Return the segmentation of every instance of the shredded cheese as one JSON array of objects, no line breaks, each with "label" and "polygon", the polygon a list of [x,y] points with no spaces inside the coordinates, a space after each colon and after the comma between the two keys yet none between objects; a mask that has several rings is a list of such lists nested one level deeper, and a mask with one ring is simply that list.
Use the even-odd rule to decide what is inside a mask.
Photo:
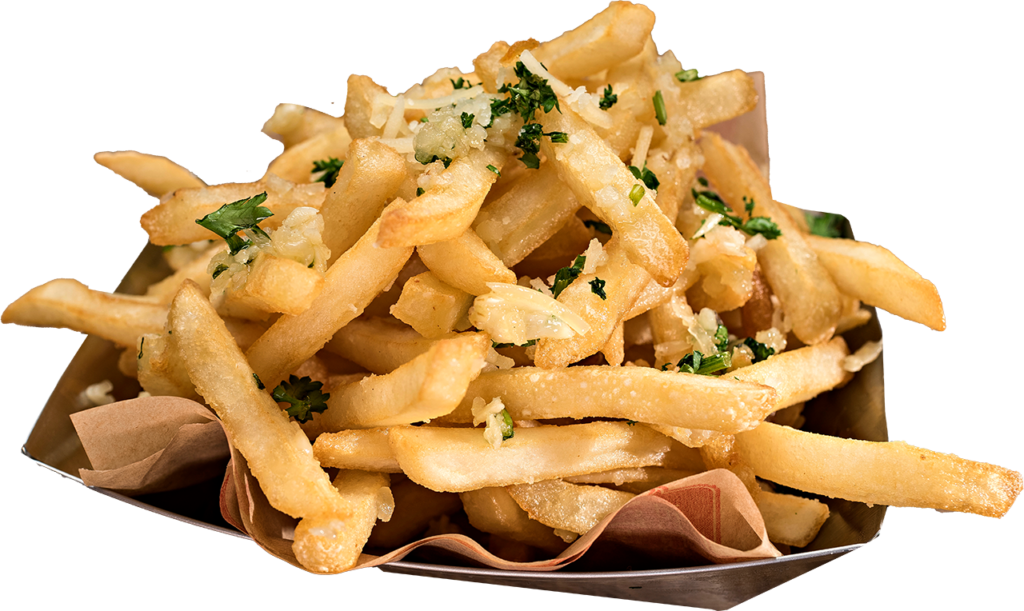
[{"label": "shredded cheese", "polygon": [[634,150],[631,165],[642,170],[646,160],[653,136],[653,126],[646,125],[640,130]]},{"label": "shredded cheese", "polygon": [[853,373],[859,372],[863,367],[877,359],[882,351],[882,340],[877,342],[869,341],[854,353],[844,358],[842,366],[844,370]]},{"label": "shredded cheese", "polygon": [[577,333],[583,335],[590,331],[589,324],[565,305],[534,289],[506,283],[487,283],[490,292],[476,298],[469,314],[469,319],[474,326],[488,333],[495,342],[523,344],[532,339],[545,338],[567,339]]},{"label": "shredded cheese", "polygon": [[83,407],[95,407],[109,404],[115,402],[116,400],[111,393],[113,389],[113,384],[108,380],[104,380],[86,387],[78,396],[77,403]]}]

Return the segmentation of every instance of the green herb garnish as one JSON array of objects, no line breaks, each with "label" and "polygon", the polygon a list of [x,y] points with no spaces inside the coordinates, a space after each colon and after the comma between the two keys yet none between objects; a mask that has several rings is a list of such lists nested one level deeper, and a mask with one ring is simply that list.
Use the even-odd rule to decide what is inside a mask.
[{"label": "green herb garnish", "polygon": [[419,119],[419,122],[424,123],[425,123],[429,122],[429,118],[425,116]]},{"label": "green herb garnish", "polygon": [[310,174],[315,174],[318,172],[322,172],[319,178],[312,182],[324,182],[325,187],[329,188],[333,186],[345,161],[330,156],[327,160],[319,160],[313,162],[313,169]]},{"label": "green herb garnish", "polygon": [[842,237],[841,229],[845,218],[841,215],[829,213],[816,213],[804,212],[808,225],[808,229],[811,234],[829,238],[837,238]]},{"label": "green herb garnish", "polygon": [[212,279],[216,279],[219,275],[230,268],[228,266],[223,264],[219,264],[212,273]]},{"label": "green herb garnish", "polygon": [[606,281],[596,277],[589,282],[591,289],[592,293],[596,294],[603,300],[607,300],[607,295],[604,288],[606,283]]},{"label": "green herb garnish", "polygon": [[753,363],[757,363],[766,359],[775,354],[775,349],[756,341],[755,339],[748,337],[743,342],[743,344],[750,348],[754,356]]},{"label": "green herb garnish", "polygon": [[253,373],[253,377],[255,381],[258,388],[258,389],[263,390],[265,389],[265,386],[262,382],[259,377],[256,373]]},{"label": "green herb garnish", "polygon": [[436,154],[431,156],[428,160],[424,154],[424,156],[417,154],[415,158],[419,162],[424,165],[427,165],[436,161],[442,161],[446,170],[452,162],[451,158],[445,157],[440,157]]},{"label": "green herb garnish", "polygon": [[731,366],[731,355],[727,352],[720,353],[706,358],[700,351],[695,351],[684,356],[678,363],[679,372],[703,375],[710,375],[716,372],[726,369]]},{"label": "green herb garnish", "polygon": [[593,220],[583,220],[584,225],[589,228],[593,228],[597,232],[603,233],[611,236],[612,231],[609,225],[601,221]]},{"label": "green herb garnish", "polygon": [[[718,225],[734,227],[752,236],[759,233],[769,240],[775,239],[782,235],[776,223],[768,217],[752,217],[745,221],[731,214],[732,210],[715,192],[708,190],[699,191],[691,189],[695,203],[702,208],[711,212],[721,214],[723,218]],[[752,199],[748,201],[743,198],[748,210],[753,210],[755,204]]]},{"label": "green herb garnish", "polygon": [[575,259],[572,265],[568,267],[564,267],[558,270],[555,275],[555,280],[552,289],[553,298],[557,298],[563,290],[569,286],[575,279],[581,275],[586,259],[585,255],[578,255]]},{"label": "green herb garnish", "polygon": [[145,340],[145,336],[142,336],[141,339],[139,346],[139,352],[136,359],[140,360],[143,356],[143,349]]},{"label": "green herb garnish", "polygon": [[489,164],[487,167],[487,169],[495,174],[500,178],[501,174],[499,170],[493,165]]},{"label": "green herb garnish", "polygon": [[657,90],[653,98],[653,102],[658,123],[663,127],[667,122],[667,114],[661,90]]},{"label": "green herb garnish", "polygon": [[618,100],[618,96],[613,93],[613,89],[611,83],[604,88],[602,97],[599,102],[599,107],[604,110],[610,109]]},{"label": "green herb garnish", "polygon": [[642,199],[645,193],[644,187],[640,185],[634,185],[630,191],[629,198],[635,207],[637,206]]},{"label": "green herb garnish", "polygon": [[469,81],[464,79],[463,77],[460,77],[456,80],[449,79],[453,86],[454,90],[465,89],[471,89],[473,86]]},{"label": "green herb garnish", "polygon": [[529,339],[526,343],[522,344],[506,343],[497,343],[492,340],[492,347],[496,349],[498,348],[523,347],[527,347],[535,345],[538,339]]},{"label": "green herb garnish", "polygon": [[268,199],[265,192],[254,196],[228,204],[196,221],[196,223],[211,231],[225,240],[229,247],[231,255],[235,255],[243,249],[251,245],[251,241],[237,236],[238,232],[248,229],[269,238],[264,231],[257,226],[259,222],[273,216],[273,212],[267,208],[260,206]]},{"label": "green herb garnish", "polygon": [[675,78],[681,82],[692,82],[700,79],[703,77],[698,76],[698,72],[697,69],[685,69],[678,72],[674,74]]},{"label": "green herb garnish", "polygon": [[715,341],[715,345],[719,352],[724,352],[727,350],[728,342],[728,329],[723,325],[719,325],[714,336]]},{"label": "green herb garnish", "polygon": [[418,189],[417,187],[416,196],[418,197],[424,194],[425,190],[421,187],[419,187]]},{"label": "green herb garnish", "polygon": [[659,187],[660,183],[655,174],[647,168],[647,164],[645,162],[642,170],[634,166],[628,166],[629,171],[633,174],[636,179],[641,180],[648,189],[655,190]]},{"label": "green herb garnish", "polygon": [[537,110],[542,109],[546,113],[554,109],[560,109],[558,100],[547,80],[530,72],[522,62],[517,62],[514,72],[519,79],[518,83],[514,85],[506,83],[497,92],[510,94],[508,99],[491,102],[493,124],[493,117],[514,111],[522,117],[525,122],[515,143],[523,152],[521,160],[527,168],[535,169],[539,168],[539,141],[542,135],[550,136],[553,142],[568,143],[568,136],[562,132],[543,133],[541,125],[531,123]]},{"label": "green herb garnish", "polygon": [[461,123],[464,129],[468,129],[472,127],[473,120],[475,119],[475,115],[470,113],[463,112],[461,115]]},{"label": "green herb garnish", "polygon": [[502,441],[504,441],[514,437],[514,428],[513,421],[507,409],[503,409],[500,414],[502,419],[500,425],[502,436]]},{"label": "green herb garnish", "polygon": [[327,409],[326,401],[330,398],[330,393],[322,393],[322,383],[318,381],[313,381],[307,376],[300,378],[294,375],[290,375],[289,380],[278,385],[272,392],[273,399],[279,403],[286,402],[291,405],[286,410],[288,415],[293,417],[300,422],[306,422],[310,420],[313,412],[321,413]]},{"label": "green herb garnish", "polygon": [[639,421],[631,420],[627,420],[627,425],[631,426],[635,426],[638,422]]}]

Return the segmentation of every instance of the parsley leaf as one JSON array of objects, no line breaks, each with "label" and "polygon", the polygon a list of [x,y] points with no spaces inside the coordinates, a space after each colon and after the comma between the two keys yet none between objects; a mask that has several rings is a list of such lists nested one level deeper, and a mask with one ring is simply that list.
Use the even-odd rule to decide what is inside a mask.
[{"label": "parsley leaf", "polygon": [[709,186],[709,182],[708,181],[705,177],[702,176],[697,178],[699,184],[704,187],[708,187]]},{"label": "parsley leaf", "polygon": [[418,187],[416,193],[416,197],[418,197],[424,194],[426,192],[425,191],[422,187]]},{"label": "parsley leaf", "polygon": [[755,202],[752,198],[748,200],[747,196],[743,196],[744,207],[747,214],[750,215],[753,211],[755,206]]},{"label": "parsley leaf", "polygon": [[634,185],[629,193],[629,198],[632,203],[636,207],[642,199],[645,194],[645,189],[640,185]]},{"label": "parsley leaf", "polygon": [[473,86],[469,81],[464,79],[463,77],[460,77],[456,80],[449,79],[453,86],[453,89],[457,90],[462,89],[471,89]]},{"label": "parsley leaf", "polygon": [[805,212],[805,216],[810,234],[831,238],[838,238],[842,236],[841,229],[846,219],[842,216],[837,214],[825,213],[813,213]]},{"label": "parsley leaf", "polygon": [[604,288],[606,283],[606,281],[596,277],[589,282],[591,289],[592,293],[596,294],[603,300],[607,300],[607,295]]},{"label": "parsley leaf", "polygon": [[[715,192],[708,190],[699,191],[691,189],[695,203],[702,208],[711,212],[720,214],[724,217],[718,225],[731,226],[752,236],[759,233],[769,240],[778,238],[782,233],[777,224],[768,217],[752,217],[745,221],[731,214],[732,210]],[[744,197],[745,206],[749,213],[754,207],[754,200],[747,201]]]},{"label": "parsley leaf", "polygon": [[498,89],[498,93],[506,93],[510,94],[509,103],[512,109],[528,122],[533,118],[536,111],[543,108],[546,113],[556,108],[560,111],[558,100],[547,80],[534,74],[521,62],[517,62],[514,70],[515,76],[520,79],[517,84],[511,85],[507,83]]},{"label": "parsley leaf", "polygon": [[574,262],[571,266],[562,268],[557,271],[555,275],[555,280],[551,289],[553,297],[557,298],[563,290],[569,286],[575,279],[581,275],[586,259],[585,255],[580,255],[575,258]]},{"label": "parsley leaf", "polygon": [[564,144],[569,142],[569,138],[567,133],[555,131],[555,132],[544,133],[544,135],[549,137],[553,143]]},{"label": "parsley leaf", "polygon": [[254,196],[228,204],[196,221],[196,223],[211,231],[225,240],[230,248],[230,254],[234,255],[251,244],[250,240],[244,239],[235,234],[249,228],[261,234],[266,235],[258,226],[259,222],[273,216],[273,212],[267,208],[260,206],[268,199],[265,192]]},{"label": "parsley leaf", "polygon": [[719,325],[714,336],[716,348],[721,352],[726,352],[728,345],[728,329],[723,325]]},{"label": "parsley leaf", "polygon": [[638,422],[639,421],[631,420],[627,420],[627,425],[631,426],[635,426]]},{"label": "parsley leaf", "polygon": [[753,363],[763,361],[775,354],[775,349],[756,341],[755,339],[748,337],[743,342],[743,344],[750,348],[754,355]]},{"label": "parsley leaf", "polygon": [[497,343],[492,340],[492,347],[497,349],[498,348],[508,348],[517,346],[520,347],[527,347],[535,345],[538,339],[529,339],[526,343],[522,344],[506,343]]},{"label": "parsley leaf", "polygon": [[502,420],[500,425],[502,436],[502,441],[504,441],[514,437],[514,428],[513,421],[507,409],[503,409],[500,413]]},{"label": "parsley leaf", "polygon": [[212,279],[216,279],[219,275],[230,268],[228,266],[223,264],[219,264],[212,273]]},{"label": "parsley leaf", "polygon": [[265,389],[265,386],[262,382],[259,377],[256,373],[253,373],[253,377],[255,381],[258,388],[258,389],[263,390]]},{"label": "parsley leaf", "polygon": [[500,178],[501,174],[499,170],[493,165],[489,164],[488,166],[487,164],[487,169],[495,174]]},{"label": "parsley leaf", "polygon": [[340,171],[345,162],[334,157],[330,157],[326,160],[318,160],[313,162],[313,170],[311,170],[311,174],[322,172],[321,176],[312,182],[324,182],[326,188],[331,188],[336,181]]},{"label": "parsley leaf", "polygon": [[427,165],[436,161],[442,161],[446,170],[452,162],[451,158],[445,157],[440,157],[435,154],[428,159],[424,156],[417,154],[415,159],[422,164]]},{"label": "parsley leaf", "polygon": [[425,116],[424,117],[420,117],[419,122],[424,123],[425,123],[429,122],[429,118]]},{"label": "parsley leaf", "polygon": [[731,366],[731,355],[726,352],[707,357],[698,351],[695,351],[686,355],[679,361],[678,366],[680,372],[702,375],[710,375],[718,371],[724,370]]},{"label": "parsley leaf", "polygon": [[636,179],[641,180],[648,189],[657,190],[660,184],[660,183],[655,174],[647,168],[647,164],[645,162],[642,170],[634,166],[628,166],[629,171],[633,174]]},{"label": "parsley leaf", "polygon": [[461,115],[461,123],[463,128],[467,129],[471,128],[475,115],[470,113],[463,112]]},{"label": "parsley leaf", "polygon": [[145,340],[145,336],[142,336],[141,339],[139,346],[139,352],[137,356],[137,360],[141,360],[143,356],[143,349]]},{"label": "parsley leaf", "polygon": [[618,96],[613,93],[613,89],[611,83],[604,88],[602,97],[599,102],[599,107],[604,110],[610,109],[618,100]]},{"label": "parsley leaf", "polygon": [[300,378],[290,374],[288,382],[282,382],[272,392],[273,399],[279,403],[286,402],[291,405],[286,410],[288,415],[294,417],[300,422],[306,422],[310,420],[313,412],[321,413],[327,409],[326,401],[330,398],[330,394],[321,392],[322,383],[318,381],[313,381],[307,376]]}]

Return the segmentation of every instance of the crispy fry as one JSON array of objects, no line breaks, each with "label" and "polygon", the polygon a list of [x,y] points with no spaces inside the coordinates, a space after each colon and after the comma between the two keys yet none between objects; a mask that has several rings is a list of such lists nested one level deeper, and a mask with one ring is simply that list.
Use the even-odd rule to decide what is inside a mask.
[{"label": "crispy fry", "polygon": [[581,25],[538,47],[535,52],[537,58],[549,66],[553,74],[563,79],[582,78],[602,71],[640,53],[654,26],[655,16],[647,7],[626,2],[612,2],[609,7]]},{"label": "crispy fry", "polygon": [[312,183],[314,178],[314,162],[331,158],[345,159],[348,155],[348,150],[352,140],[344,122],[331,129],[320,133],[288,148],[269,164],[266,175],[274,175],[297,184]]},{"label": "crispy fry", "polygon": [[728,374],[744,381],[760,383],[773,388],[779,393],[773,412],[809,400],[822,393],[842,385],[851,379],[852,375],[843,368],[843,360],[850,352],[843,337],[835,337],[830,342],[787,351],[750,366],[734,370]]},{"label": "crispy fry", "polygon": [[327,351],[350,360],[376,374],[386,374],[428,350],[431,345],[440,338],[426,338],[411,328],[393,319],[372,318],[354,320],[337,332],[325,347]]},{"label": "crispy fry", "polygon": [[294,104],[282,103],[277,106],[272,117],[265,122],[262,132],[270,137],[283,143],[285,150],[318,135],[344,125],[344,119],[334,117],[313,109]]},{"label": "crispy fry", "polygon": [[582,535],[590,530],[609,514],[615,511],[635,496],[630,493],[594,486],[570,484],[560,480],[549,480],[532,484],[522,484],[508,487],[508,492],[518,505],[526,511],[530,518],[553,528]]},{"label": "crispy fry", "polygon": [[533,277],[545,278],[556,273],[558,269],[573,261],[574,257],[585,250],[592,238],[590,231],[578,217],[570,215],[565,224],[560,228],[548,240],[532,251],[520,262],[514,267],[517,274]]},{"label": "crispy fry", "polygon": [[96,162],[135,184],[154,197],[160,198],[181,188],[199,188],[205,186],[204,182],[188,170],[165,157],[141,153],[134,151],[119,151],[117,152],[100,152],[93,155]]},{"label": "crispy fry", "polygon": [[415,539],[427,529],[429,523],[436,518],[457,512],[462,505],[458,495],[431,491],[406,479],[402,479],[392,486],[395,510],[390,521],[376,526],[370,536],[368,547],[391,551]]},{"label": "crispy fry", "polygon": [[148,334],[141,336],[137,350],[130,351],[136,357],[137,369],[137,379],[144,390],[154,396],[177,396],[196,400],[200,398],[191,380],[173,334]]},{"label": "crispy fry", "polygon": [[253,320],[265,320],[273,313],[283,313],[296,316],[308,309],[325,285],[324,276],[319,272],[294,260],[267,254],[262,254],[251,263],[244,283],[239,285],[229,284],[223,294],[223,300],[217,303],[217,310],[221,315]]},{"label": "crispy fry", "polygon": [[209,295],[212,276],[207,270],[210,262],[216,255],[227,250],[226,244],[222,243],[207,249],[197,257],[177,270],[171,275],[158,282],[151,285],[147,288],[146,295],[161,303],[169,304],[186,279],[194,281],[205,295]]},{"label": "crispy fry", "polygon": [[698,80],[686,83],[679,83],[679,111],[686,115],[692,123],[694,128],[701,129],[734,118],[751,110],[757,105],[757,93],[751,78],[740,69],[719,74],[706,76]]},{"label": "crispy fry", "polygon": [[464,330],[470,326],[467,314],[473,303],[474,296],[440,281],[433,272],[428,271],[409,279],[406,283],[397,302],[390,310],[394,317],[413,327],[421,336],[428,338],[437,338],[450,333],[457,328]]},{"label": "crispy fry", "polygon": [[324,467],[331,467],[388,473],[402,473],[401,469],[388,442],[389,432],[395,429],[379,428],[378,429],[350,430],[320,434],[313,445],[314,458]]},{"label": "crispy fry", "polygon": [[488,292],[487,282],[499,282],[512,284],[516,283],[516,275],[493,253],[479,236],[472,229],[468,229],[459,236],[453,239],[417,247],[417,251],[422,261],[439,279],[452,286],[473,295],[481,295]]},{"label": "crispy fry", "polygon": [[370,77],[352,74],[347,81],[347,95],[345,105],[345,121],[351,137],[355,139],[375,137],[380,137],[383,131],[380,127],[376,127],[370,123],[374,102],[378,95],[387,94],[387,90],[374,82]]},{"label": "crispy fry", "polygon": [[828,506],[818,501],[792,495],[761,491],[755,500],[762,515],[770,540],[775,543],[803,547],[813,541],[822,526],[829,516]]},{"label": "crispy fry", "polygon": [[516,502],[505,488],[490,487],[477,490],[460,493],[464,509],[471,524],[479,530],[541,549],[551,555],[556,555],[566,548],[566,543],[553,534],[552,529],[532,519]]}]

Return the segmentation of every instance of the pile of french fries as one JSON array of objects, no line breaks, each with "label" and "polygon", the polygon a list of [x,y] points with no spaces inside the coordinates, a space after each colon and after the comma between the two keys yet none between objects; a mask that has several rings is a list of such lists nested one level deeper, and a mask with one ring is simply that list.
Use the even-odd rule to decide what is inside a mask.
[{"label": "pile of french fries", "polygon": [[707,469],[728,469],[743,481],[760,510],[773,543],[801,547],[811,542],[830,514],[819,500],[776,491],[774,486],[853,501],[1003,516],[1022,488],[1020,473],[894,442],[866,442],[801,432],[803,403],[846,382],[882,351],[873,341],[851,354],[841,334],[869,321],[871,305],[938,331],[946,326],[936,287],[881,246],[818,234],[816,218],[775,200],[766,178],[744,148],[705,128],[751,111],[758,101],[753,82],[742,70],[701,77],[651,40],[655,14],[641,5],[614,1],[605,11],[549,42],[496,43],[473,61],[473,73],[444,68],[397,96],[365,76],[350,76],[343,118],[283,103],[262,129],[285,146],[257,183],[210,185],[166,158],[132,152],[99,153],[95,160],[160,199],[140,220],[153,245],[162,246],[172,273],[140,296],[96,292],[73,280],[54,280],[30,291],[5,309],[3,323],[68,328],[105,338],[123,348],[120,368],[150,394],[203,401],[216,413],[274,508],[300,520],[294,534],[294,555],[309,572],[334,573],[352,568],[363,549],[389,550],[439,530],[486,537],[493,552],[514,561],[554,556],[638,494]]}]

